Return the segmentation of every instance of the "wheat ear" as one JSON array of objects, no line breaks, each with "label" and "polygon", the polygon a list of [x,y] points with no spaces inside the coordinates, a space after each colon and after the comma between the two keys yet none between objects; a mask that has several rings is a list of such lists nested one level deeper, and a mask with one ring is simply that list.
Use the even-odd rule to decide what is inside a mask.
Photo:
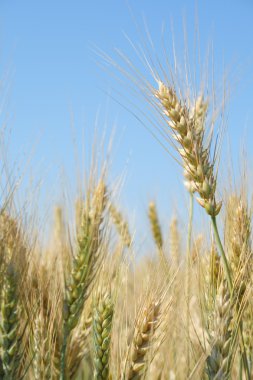
[{"label": "wheat ear", "polygon": [[123,215],[117,210],[115,206],[111,204],[109,208],[111,218],[125,246],[129,248],[131,244],[132,240],[130,233],[128,224],[126,220],[124,220]]},{"label": "wheat ear", "polygon": [[110,375],[109,366],[110,347],[111,335],[112,323],[114,307],[110,294],[106,293],[101,296],[94,302],[93,313],[93,331],[94,353],[94,364],[95,370],[94,375],[94,379],[99,380],[105,379],[105,380],[109,379],[109,373]]},{"label": "wheat ear", "polygon": [[88,355],[90,347],[89,337],[91,332],[92,326],[92,314],[90,308],[88,313],[83,314],[79,323],[71,335],[68,352],[67,363],[67,372],[70,379],[75,379],[77,373],[81,363],[84,358]]},{"label": "wheat ear", "polygon": [[17,282],[16,273],[14,268],[12,264],[8,264],[8,265],[5,273],[1,299],[1,319],[0,323],[1,329],[1,345],[2,351],[1,356],[3,367],[4,375],[4,379],[12,379],[16,378],[18,370],[20,358],[19,359],[20,343],[20,335],[19,331],[20,327],[19,312],[19,306],[17,290]]},{"label": "wheat ear", "polygon": [[[214,163],[210,158],[210,148],[211,140],[204,147],[205,127],[204,129],[207,104],[201,96],[195,104],[193,115],[185,101],[180,101],[174,89],[165,85],[160,80],[159,85],[159,89],[155,91],[155,95],[159,100],[164,114],[168,119],[168,124],[172,132],[172,136],[178,145],[177,149],[182,159],[185,175],[191,186],[191,191],[197,191],[199,195],[198,201],[202,207],[204,207],[208,214],[215,217],[219,212],[221,208],[221,202],[216,202],[215,194],[216,186],[216,177],[214,174]],[[202,117],[197,116],[201,113]]]},{"label": "wheat ear", "polygon": [[[231,297],[233,292],[233,285],[231,269],[219,235],[216,218],[220,211],[222,203],[216,201],[216,177],[214,170],[215,157],[211,161],[210,156],[212,137],[212,133],[206,145],[204,145],[205,131],[205,112],[202,112],[204,116],[201,123],[197,122],[194,115],[192,116],[190,111],[186,104],[186,101],[181,101],[177,98],[177,94],[173,88],[167,86],[159,81],[159,90],[155,92],[155,96],[159,99],[163,112],[168,119],[168,124],[172,131],[172,136],[178,145],[177,149],[181,156],[183,161],[183,165],[189,179],[195,186],[194,190],[198,192],[199,196],[197,200],[211,217],[216,243],[223,260],[223,264]],[[243,336],[242,325],[240,324],[239,328],[240,342],[245,371],[249,380],[249,369],[243,341]],[[196,102],[195,110],[205,107],[205,102],[200,98],[199,106]]]},{"label": "wheat ear", "polygon": [[150,202],[149,205],[148,215],[150,223],[152,234],[154,241],[158,249],[161,250],[163,247],[163,239],[161,227],[158,216],[156,205],[154,202]]},{"label": "wheat ear", "polygon": [[232,344],[231,346],[232,338],[232,327],[231,329],[232,311],[230,297],[230,295],[226,281],[222,281],[217,295],[214,315],[213,328],[210,334],[210,338],[211,352],[207,359],[206,364],[207,366],[206,371],[210,380],[228,379],[230,374],[230,368],[232,356]]},{"label": "wheat ear", "polygon": [[103,236],[103,230],[102,226],[107,197],[106,187],[103,181],[99,181],[91,199],[87,195],[86,206],[83,212],[82,222],[78,236],[78,250],[73,260],[73,264],[71,274],[67,279],[66,288],[66,293],[63,304],[63,316],[64,320],[63,327],[63,341],[61,357],[61,379],[66,379],[65,359],[69,335],[79,321],[85,301],[89,295],[89,290],[101,265],[103,256],[102,248]]},{"label": "wheat ear", "polygon": [[133,337],[131,344],[127,353],[125,369],[121,380],[141,379],[142,376],[146,369],[149,353],[152,346],[154,334],[159,325],[160,321],[160,301],[156,302],[151,302],[148,306],[143,309],[138,318],[136,324]]},{"label": "wheat ear", "polygon": [[49,333],[45,328],[42,313],[40,313],[35,317],[33,338],[34,342],[34,357],[33,361],[34,379],[37,380],[50,380],[52,377],[51,359],[52,353],[50,342]]}]

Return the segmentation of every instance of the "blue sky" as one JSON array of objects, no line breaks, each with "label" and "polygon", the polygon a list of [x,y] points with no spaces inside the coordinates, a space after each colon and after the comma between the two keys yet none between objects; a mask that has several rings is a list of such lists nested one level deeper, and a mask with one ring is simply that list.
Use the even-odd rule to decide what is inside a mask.
[{"label": "blue sky", "polygon": [[150,1],[145,0],[65,1],[0,0],[0,72],[3,84],[2,94],[7,93],[7,98],[1,117],[11,130],[10,155],[12,161],[22,159],[25,163],[32,153],[32,160],[26,175],[43,178],[43,198],[57,200],[57,190],[61,195],[62,167],[70,184],[76,183],[74,135],[80,152],[91,140],[96,119],[98,128],[102,132],[106,122],[108,131],[116,125],[114,159],[112,170],[114,176],[119,176],[123,170],[127,173],[125,185],[122,194],[122,202],[131,214],[136,209],[136,215],[145,214],[147,202],[152,198],[156,199],[161,208],[164,221],[176,209],[181,210],[182,203],[187,201],[181,181],[181,170],[130,113],[108,95],[113,94],[117,84],[109,72],[103,71],[98,64],[100,59],[94,52],[94,45],[115,58],[115,48],[122,50],[135,62],[136,57],[127,40],[125,33],[137,44],[139,36],[135,24],[142,29],[146,20],[152,39],[157,46],[161,45],[162,23],[166,24],[168,32],[173,19],[175,42],[180,48],[183,40],[183,17],[186,17],[190,56],[196,26],[195,17],[197,8],[201,48],[203,53],[208,43],[212,40],[217,79],[221,81],[224,66],[228,71],[232,86],[232,94],[228,107],[228,129],[225,143],[229,139],[236,163],[244,140],[252,162],[253,76],[253,51],[252,47],[253,25],[253,3],[249,0],[175,1],[162,0]]}]

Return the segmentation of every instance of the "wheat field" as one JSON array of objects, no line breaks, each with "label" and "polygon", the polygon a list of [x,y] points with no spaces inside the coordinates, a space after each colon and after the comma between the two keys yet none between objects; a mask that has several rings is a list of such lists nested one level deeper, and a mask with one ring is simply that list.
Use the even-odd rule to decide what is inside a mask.
[{"label": "wheat field", "polygon": [[[138,239],[127,215],[123,213],[117,195],[117,187],[109,186],[107,162],[96,166],[96,158],[91,165],[82,196],[76,196],[72,204],[73,220],[69,219],[64,205],[56,206],[54,212],[54,225],[46,244],[41,244],[35,232],[37,227],[29,228],[22,208],[17,210],[14,191],[5,188],[1,195],[0,226],[0,300],[1,304],[0,323],[0,379],[13,379],[125,379],[173,380],[190,379],[253,379],[253,276],[252,215],[251,194],[243,180],[233,189],[229,184],[225,191],[220,191],[219,162],[223,131],[214,129],[218,111],[222,112],[223,107],[213,109],[209,95],[202,89],[192,95],[177,84],[176,72],[171,78],[154,75],[154,84],[145,82],[145,99],[160,119],[157,128],[169,143],[172,154],[183,170],[182,182],[189,201],[189,208],[184,209],[188,222],[187,235],[180,227],[180,222],[176,216],[171,217],[169,231],[161,224],[157,204],[151,200],[147,207],[147,217],[151,228],[145,232],[153,238],[152,255],[135,256],[135,243]],[[198,235],[194,234],[193,209],[200,209],[210,228]]]}]

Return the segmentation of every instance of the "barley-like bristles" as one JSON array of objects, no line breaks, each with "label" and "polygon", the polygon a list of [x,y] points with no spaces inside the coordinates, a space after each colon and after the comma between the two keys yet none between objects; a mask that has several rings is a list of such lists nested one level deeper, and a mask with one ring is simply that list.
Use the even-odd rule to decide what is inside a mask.
[{"label": "barley-like bristles", "polygon": [[94,379],[98,380],[101,379],[109,380],[110,371],[109,366],[110,348],[112,321],[114,308],[112,300],[110,294],[106,293],[101,296],[94,302],[93,311],[93,331],[94,353],[94,366],[95,368]]}]

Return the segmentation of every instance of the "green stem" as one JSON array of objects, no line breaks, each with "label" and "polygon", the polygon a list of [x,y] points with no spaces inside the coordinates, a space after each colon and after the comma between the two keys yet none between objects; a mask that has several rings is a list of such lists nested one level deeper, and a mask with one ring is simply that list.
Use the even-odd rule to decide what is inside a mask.
[{"label": "green stem", "polygon": [[[211,218],[215,237],[216,243],[222,259],[225,273],[227,280],[229,288],[231,299],[233,295],[233,284],[231,274],[231,272],[227,258],[221,241],[217,226],[216,218],[217,217],[213,216]],[[249,368],[246,351],[245,348],[243,336],[243,331],[241,321],[239,324],[239,337],[241,352],[246,378],[248,380],[250,380],[250,373]]]},{"label": "green stem", "polygon": [[193,194],[194,193],[190,192],[189,203],[189,220],[188,224],[187,243],[187,265],[186,286],[186,295],[187,311],[186,309],[187,315],[186,314],[187,321],[187,372],[189,376],[190,370],[190,275],[191,253],[191,245],[192,235],[193,213]]},{"label": "green stem", "polygon": [[242,364],[242,357],[240,357],[239,368],[239,380],[242,380],[243,379],[242,374],[243,376],[242,366],[243,362]]},{"label": "green stem", "polygon": [[66,371],[65,367],[66,365],[65,363],[66,359],[67,341],[68,337],[68,333],[65,327],[63,329],[63,341],[61,353],[61,357],[60,372],[60,380],[65,380],[66,378]]},{"label": "green stem", "polygon": [[192,233],[193,215],[193,194],[194,193],[190,192],[190,200],[189,205],[190,203],[189,212],[189,221],[188,226],[187,243],[187,264],[189,268],[190,262],[191,244]]},{"label": "green stem", "polygon": [[228,283],[230,294],[232,294],[233,288],[232,280],[231,276],[231,272],[224,249],[223,248],[222,242],[221,242],[217,226],[216,218],[217,217],[213,216],[211,218],[214,232],[216,243],[218,247],[219,252],[222,259],[225,273]]}]

